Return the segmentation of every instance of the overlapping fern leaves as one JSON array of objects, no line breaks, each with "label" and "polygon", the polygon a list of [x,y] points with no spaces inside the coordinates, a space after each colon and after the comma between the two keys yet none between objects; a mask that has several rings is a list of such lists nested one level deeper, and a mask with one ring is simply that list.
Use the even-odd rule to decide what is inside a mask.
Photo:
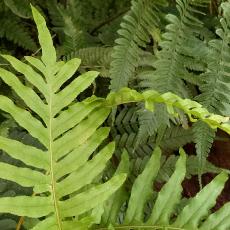
[{"label": "overlapping fern leaves", "polygon": [[[201,77],[202,80],[200,86],[201,94],[197,96],[197,100],[205,107],[210,111],[215,113],[229,116],[228,112],[230,108],[230,98],[229,93],[230,89],[229,82],[229,75],[230,71],[229,62],[230,58],[229,54],[230,50],[229,46],[230,42],[229,33],[230,35],[230,7],[229,3],[222,4],[223,15],[220,20],[221,28],[217,29],[216,32],[218,38],[209,42],[209,50],[207,58],[207,69],[205,73]],[[211,129],[205,123],[200,122],[194,125],[194,135],[196,144],[197,154],[199,158],[200,170],[204,167],[205,162],[213,142],[215,135],[215,130]]]},{"label": "overlapping fern leaves", "polygon": [[[88,229],[94,224],[100,224],[103,213],[107,213],[103,220],[110,224],[116,224],[116,217],[120,207],[125,200],[123,196],[124,189],[125,173],[129,172],[127,155],[122,157],[122,163],[113,177],[102,184],[100,177],[115,149],[115,144],[104,142],[109,133],[109,128],[101,127],[113,107],[126,103],[145,103],[146,109],[153,110],[154,103],[163,103],[171,115],[177,116],[174,107],[183,111],[194,123],[198,119],[206,123],[213,128],[219,128],[230,134],[229,118],[210,113],[197,102],[182,98],[170,92],[161,94],[153,90],[149,90],[142,93],[126,88],[116,92],[110,93],[106,99],[93,96],[80,102],[76,102],[76,97],[88,87],[94,81],[98,74],[94,71],[90,71],[74,79],[72,77],[81,63],[79,59],[73,59],[65,63],[61,61],[56,62],[56,53],[51,36],[46,26],[44,18],[33,8],[33,15],[37,25],[42,53],[41,59],[30,57],[25,58],[30,64],[26,64],[9,55],[2,55],[16,71],[24,75],[33,87],[27,84],[14,74],[0,67],[0,76],[3,81],[10,86],[25,103],[28,109],[22,108],[6,96],[0,95],[0,108],[11,115],[19,125],[26,130],[43,145],[42,149],[31,146],[18,141],[0,136],[0,148],[14,158],[24,163],[25,167],[18,167],[0,161],[0,177],[33,189],[33,196],[20,196],[0,198],[0,212],[41,219],[32,229],[51,229],[55,230],[68,229]],[[171,224],[171,215],[176,204],[180,199],[181,185],[185,172],[185,154],[181,152],[181,157],[177,164],[176,171],[160,193],[155,203],[152,214],[146,218],[143,214],[146,202],[151,197],[152,189],[152,183],[159,169],[160,149],[156,148],[155,152],[148,162],[143,172],[134,183],[124,221],[126,229],[141,228],[146,224],[150,226],[163,226]],[[172,226],[181,227],[196,228],[200,223],[200,219],[207,214],[208,210],[212,207],[227,178],[226,174],[222,173],[199,194],[178,216]],[[230,214],[228,204],[217,213],[210,216],[200,229],[217,224],[224,224],[227,229],[229,225],[228,221],[223,221],[223,217]],[[112,200],[107,210],[103,203],[113,194]],[[155,209],[161,210],[157,215]],[[202,207],[201,212],[196,211]],[[115,193],[120,188],[119,192]]]},{"label": "overlapping fern leaves", "polygon": [[[191,96],[187,86],[184,82],[184,80],[194,83],[197,81],[195,76],[192,74],[191,70],[200,71],[204,69],[204,63],[201,62],[204,49],[204,46],[202,42],[198,37],[202,28],[202,22],[197,19],[196,15],[203,14],[196,9],[196,1],[184,0],[177,0],[177,8],[179,13],[178,17],[171,14],[167,15],[167,19],[171,23],[166,26],[166,33],[162,34],[163,40],[160,42],[161,50],[156,53],[157,59],[153,64],[156,70],[148,71],[144,71],[138,75],[141,80],[139,86],[145,89],[155,89],[161,92],[173,92],[183,97],[187,98]],[[144,138],[142,137],[151,130],[152,134],[162,125],[166,125],[169,123],[167,116],[164,116],[164,108],[159,109],[152,113],[144,111],[140,112],[139,121],[140,119],[140,140]],[[156,120],[159,125],[156,125],[151,121]],[[159,119],[157,114],[160,114],[161,118]]]},{"label": "overlapping fern leaves", "polygon": [[25,48],[25,49],[34,51],[35,50],[37,46],[31,35],[29,27],[22,21],[20,17],[19,17],[10,10],[15,10],[12,8],[8,8],[14,5],[14,1],[1,1],[0,6],[0,15],[1,13],[0,21],[1,25],[0,30],[0,38],[4,38],[8,40],[21,47]]},{"label": "overlapping fern leaves", "polygon": [[85,72],[88,69],[94,69],[100,72],[100,76],[105,77],[109,77],[109,69],[111,60],[111,56],[112,48],[108,47],[90,47],[86,48],[83,48],[72,52],[63,59],[65,60],[69,60],[75,57],[76,57],[80,58],[82,62],[80,68],[81,72]]},{"label": "overlapping fern leaves", "polygon": [[124,87],[128,86],[130,80],[135,77],[135,70],[138,66],[140,56],[143,51],[140,49],[146,47],[146,44],[150,42],[150,33],[154,28],[158,27],[159,19],[158,17],[159,13],[159,6],[165,5],[165,1],[161,0],[156,2],[148,0],[133,0],[130,12],[124,16],[123,21],[121,24],[121,29],[117,31],[120,36],[115,42],[116,42],[112,56],[113,60],[111,63],[111,83],[110,87],[112,91],[116,91]]},{"label": "overlapping fern leaves", "polygon": [[[171,177],[158,194],[156,200],[153,202],[151,198],[153,195],[153,185],[160,167],[161,151],[157,146],[142,173],[136,179],[132,187],[129,199],[126,198],[126,195],[122,188],[116,193],[113,198],[120,207],[124,204],[125,199],[127,203],[125,210],[123,212],[116,207],[116,211],[108,209],[104,214],[106,217],[102,223],[102,226],[107,224],[106,220],[109,219],[110,227],[109,229],[119,229],[115,227],[129,230],[134,229],[179,229],[220,230],[228,230],[230,223],[228,220],[230,215],[230,204],[228,203],[225,205],[215,213],[209,215],[209,210],[214,206],[217,198],[223,188],[227,178],[227,174],[223,172],[214,178],[214,180],[201,190],[194,198],[190,199],[181,212],[175,216],[175,209],[181,203],[182,182],[186,173],[186,155],[182,149],[180,151],[180,156],[176,163],[175,170]],[[121,165],[127,165],[127,158],[123,155]],[[150,213],[146,214],[147,203],[151,203]],[[100,229],[106,229],[102,227]]]},{"label": "overlapping fern leaves", "polygon": [[58,35],[61,44],[60,49],[60,55],[68,55],[72,52],[79,50],[80,48],[84,48],[93,44],[93,40],[87,32],[85,28],[85,25],[82,19],[81,5],[77,5],[77,1],[69,0],[65,7],[63,4],[59,3],[55,0],[47,1],[47,5],[54,27],[54,29]]},{"label": "overlapping fern leaves", "polygon": [[[136,75],[140,81],[135,85],[139,89],[154,89],[162,92],[173,92],[185,98],[191,97],[191,93],[189,91],[187,86],[183,80],[198,84],[199,78],[192,73],[192,71],[203,71],[205,66],[203,59],[206,50],[203,41],[200,40],[203,23],[197,19],[197,15],[202,15],[202,12],[198,11],[197,8],[198,2],[187,0],[185,1],[177,1],[177,8],[179,13],[178,17],[171,14],[166,16],[170,24],[166,26],[166,33],[163,34],[163,38],[160,44],[161,50],[156,53],[156,60],[151,59],[152,63],[148,62],[148,68],[141,68],[138,74],[136,69],[139,64],[138,58],[140,58],[143,51],[137,46],[130,47],[133,58],[128,58],[126,59],[131,60],[129,65],[127,65],[123,59],[127,57],[128,53],[122,46],[122,43],[116,46],[112,56],[113,60],[110,69],[118,74],[118,68],[122,69],[124,66],[128,66],[117,78],[111,71],[111,89],[116,91],[120,87],[112,88],[116,84],[121,84],[118,82],[124,81],[125,77],[130,80],[129,74]],[[138,112],[139,124],[139,131],[137,137],[137,143],[143,143],[146,135],[151,136],[155,134],[157,130],[169,125],[169,118],[164,106],[156,106],[155,111],[153,112],[146,111],[142,106]],[[143,15],[143,11],[141,7],[131,9],[131,13]],[[146,31],[149,29],[140,23],[141,30]],[[179,120],[181,123],[186,123],[182,115]],[[122,26],[122,31],[125,30],[125,17]],[[150,37],[147,32],[146,34],[146,42]],[[121,33],[120,41],[124,40],[123,35]],[[121,86],[128,85],[128,80],[126,83]],[[127,18],[132,18],[128,14]],[[137,3],[141,4],[141,0]],[[123,76],[124,72],[126,76]]]},{"label": "overlapping fern leaves", "polygon": [[[156,134],[151,136],[145,135],[145,139],[143,141],[141,145],[137,145],[138,139],[139,125],[137,113],[138,108],[130,107],[126,107],[120,111],[114,123],[114,126],[111,131],[113,137],[116,142],[117,150],[120,151],[125,148],[129,154],[130,158],[143,158],[147,156],[151,153],[156,142],[157,136]],[[164,133],[159,142],[160,147],[167,151],[176,150],[187,143],[192,142],[193,138],[192,131],[191,129],[185,129],[181,127],[172,126],[167,128]]]},{"label": "overlapping fern leaves", "polygon": [[162,50],[156,53],[157,59],[153,64],[156,70],[152,74],[143,72],[142,78],[141,87],[149,89],[156,89],[161,92],[173,92],[180,96],[188,98],[190,94],[183,80],[195,84],[199,84],[199,78],[190,71],[198,71],[196,72],[204,71],[205,63],[203,59],[206,53],[205,45],[201,39],[202,37],[203,23],[197,18],[204,14],[198,10],[199,1],[183,0],[178,0],[176,6],[180,16],[169,14],[165,18],[170,22],[166,27],[166,31],[162,36],[162,40],[159,44]]}]

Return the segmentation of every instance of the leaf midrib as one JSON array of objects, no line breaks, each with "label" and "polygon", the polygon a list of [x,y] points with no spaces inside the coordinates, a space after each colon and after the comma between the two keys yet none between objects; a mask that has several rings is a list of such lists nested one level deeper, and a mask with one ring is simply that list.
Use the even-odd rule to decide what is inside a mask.
[{"label": "leaf midrib", "polygon": [[54,172],[54,167],[55,161],[53,151],[53,139],[52,126],[53,116],[52,105],[53,101],[52,98],[54,94],[52,89],[51,84],[47,84],[49,85],[49,90],[50,94],[48,103],[49,113],[49,122],[47,126],[48,130],[49,142],[49,146],[50,162],[50,166],[51,184],[51,193],[54,204],[54,210],[57,222],[58,229],[61,230],[62,230],[62,226],[59,209],[58,204],[57,196],[56,191],[56,182]]}]

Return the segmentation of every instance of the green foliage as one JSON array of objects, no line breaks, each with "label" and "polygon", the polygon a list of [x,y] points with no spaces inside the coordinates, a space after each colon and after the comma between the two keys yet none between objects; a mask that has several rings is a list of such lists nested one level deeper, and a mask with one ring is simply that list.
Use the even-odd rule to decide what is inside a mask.
[{"label": "green foliage", "polygon": [[[209,214],[227,178],[226,174],[206,160],[215,137],[215,130],[220,129],[230,134],[229,113],[228,82],[229,16],[229,2],[222,3],[220,25],[216,21],[207,28],[219,28],[215,35],[206,28],[209,16],[207,10],[207,1],[178,0],[176,5],[178,12],[174,12],[175,4],[171,2],[167,5],[165,1],[133,0],[130,11],[121,19],[122,15],[128,11],[129,1],[119,1],[69,0],[64,1],[8,0],[0,3],[0,9],[2,26],[0,49],[2,53],[1,65],[7,65],[6,69],[0,68],[1,85],[2,93],[0,97],[1,121],[4,121],[0,127],[0,197],[0,228],[4,229],[16,227],[19,216],[25,216],[24,229],[117,229],[175,228],[182,229],[229,229],[229,203],[213,214]],[[198,173],[201,185],[201,173],[211,172],[221,173],[193,199],[185,201],[181,197],[183,179]],[[29,3],[33,3],[39,11],[33,8],[33,15],[38,31],[40,48],[32,55],[19,60],[26,51],[18,49],[12,51],[8,48],[12,42],[29,50],[36,50],[36,45],[33,33],[35,29]],[[198,157],[186,157],[182,149],[180,157],[173,155],[161,156],[161,148],[164,153],[171,154],[182,146],[192,141],[196,143]],[[111,91],[106,98],[92,96],[92,92],[98,95],[107,95],[108,77],[111,78]],[[154,189],[154,182],[166,183],[158,194]],[[114,108],[117,108],[114,123],[107,119]],[[49,21],[48,25],[52,31],[51,35],[41,14]],[[115,33],[121,20],[121,29]],[[99,71],[102,78],[95,79],[100,74],[92,69]],[[124,85],[137,89],[122,88]],[[112,125],[111,133],[109,127],[102,127]],[[199,103],[189,99],[195,98]],[[18,59],[10,54],[16,54]],[[168,21],[164,20],[165,14]],[[16,37],[15,31],[19,31]]]},{"label": "green foliage", "polygon": [[207,108],[202,107],[202,105],[195,101],[188,99],[184,99],[174,94],[169,92],[167,93],[161,94],[154,90],[150,90],[140,93],[135,90],[128,88],[124,88],[119,91],[110,93],[107,97],[105,104],[107,106],[114,106],[126,103],[137,102],[145,102],[145,108],[153,112],[154,107],[154,103],[160,103],[164,104],[167,108],[168,113],[173,115],[177,117],[178,113],[173,109],[176,108],[182,110],[186,114],[187,114],[191,122],[197,122],[199,118],[199,120],[204,122],[209,125],[212,129],[218,128],[228,133],[230,133],[229,117],[225,117],[208,112]]},{"label": "green foliage", "polygon": [[135,70],[138,66],[140,55],[143,51],[139,48],[145,48],[148,42],[150,44],[150,39],[149,35],[159,26],[159,7],[165,5],[165,1],[162,0],[155,2],[147,0],[140,0],[136,1],[132,1],[132,6],[130,12],[124,16],[123,21],[121,24],[121,29],[117,31],[121,37],[116,40],[116,45],[112,54],[113,60],[111,64],[111,83],[110,87],[112,91],[116,91],[124,87],[128,86],[130,80],[135,77]]},{"label": "green foliage", "polygon": [[[39,33],[39,39],[42,49],[42,55],[41,60],[26,56],[27,61],[42,73],[40,74],[28,65],[9,55],[3,57],[19,72],[23,73],[28,81],[36,87],[36,91],[25,85],[12,73],[0,68],[0,76],[23,100],[33,112],[31,113],[17,106],[8,97],[0,96],[1,109],[11,114],[14,119],[44,146],[44,150],[39,149],[12,139],[1,137],[0,148],[5,151],[12,157],[22,161],[26,166],[20,167],[1,162],[0,166],[1,170],[0,177],[4,179],[13,181],[24,187],[32,187],[36,196],[21,196],[1,198],[0,212],[10,213],[16,215],[37,218],[47,216],[46,220],[42,220],[32,229],[66,229],[82,227],[86,228],[97,221],[97,212],[101,212],[100,204],[120,187],[125,178],[124,174],[120,174],[103,184],[95,181],[93,186],[93,181],[104,169],[114,150],[114,143],[108,143],[92,160],[87,160],[108,134],[109,128],[99,128],[108,115],[110,108],[102,108],[95,110],[101,103],[96,98],[78,103],[71,104],[77,95],[86,89],[94,80],[98,73],[92,71],[80,76],[67,85],[64,84],[73,75],[80,63],[80,59],[73,59],[66,63],[56,61],[56,52],[53,46],[52,39],[47,28],[43,17],[33,7],[33,14]],[[81,214],[82,218],[73,218]],[[42,92],[44,100],[39,96]],[[62,109],[69,105],[67,110]],[[67,219],[72,216],[72,221]],[[84,157],[80,154],[84,151]],[[83,131],[84,136],[80,135]],[[78,181],[77,185],[74,181]]]},{"label": "green foliage", "polygon": [[[220,21],[221,27],[215,31],[219,38],[209,41],[209,50],[207,58],[207,68],[206,72],[202,76],[202,81],[200,85],[201,94],[197,96],[197,100],[203,105],[210,111],[219,114],[227,115],[230,107],[230,99],[228,93],[230,89],[229,86],[229,69],[228,65],[229,57],[228,52],[230,39],[229,41],[230,12],[230,8],[229,3],[224,3],[226,4],[222,4],[223,15]],[[201,122],[194,125],[194,137],[196,145],[197,153],[199,159],[199,170],[203,170],[204,164],[212,145],[215,135],[215,130],[210,129],[208,126]],[[200,176],[202,174],[199,172]]]},{"label": "green foliage", "polygon": [[82,21],[81,14],[81,8],[77,6],[77,2],[75,1],[68,1],[68,5],[64,6],[56,1],[57,0],[53,0],[51,1],[47,1],[47,4],[50,15],[51,16],[55,31],[59,34],[60,41],[62,44],[62,50],[60,54],[65,55],[85,47],[90,44],[94,44],[93,40],[90,36],[85,29],[85,25]]},{"label": "green foliage", "polygon": [[203,48],[202,42],[197,38],[200,34],[198,29],[202,27],[202,22],[198,20],[195,14],[203,14],[196,9],[196,1],[184,0],[177,2],[177,8],[179,12],[179,16],[168,14],[166,18],[170,22],[166,27],[166,32],[162,36],[162,40],[160,43],[161,50],[156,53],[157,59],[154,64],[155,70],[151,75],[143,75],[142,79],[141,86],[148,89],[154,89],[163,92],[173,92],[183,97],[189,97],[188,91],[182,79],[189,80],[191,81],[194,77],[190,74],[188,70],[202,71],[202,64],[201,60]]},{"label": "green foliage", "polygon": [[[114,229],[119,229],[115,227],[118,226],[123,229],[166,229],[228,229],[230,224],[229,221],[223,220],[230,215],[230,207],[228,203],[214,214],[209,214],[209,210],[214,206],[217,197],[223,188],[228,176],[223,172],[221,173],[213,179],[213,181],[203,188],[194,198],[190,199],[180,213],[175,216],[175,210],[178,205],[180,205],[182,188],[181,184],[186,174],[186,154],[181,148],[180,152],[180,156],[176,163],[175,170],[174,172],[167,182],[162,188],[158,194],[154,202],[149,198],[153,197],[153,186],[154,180],[160,167],[161,150],[157,147],[154,151],[151,157],[143,171],[136,179],[132,187],[126,210],[124,212],[124,219],[119,223],[114,223],[115,219],[112,221]],[[145,213],[146,205],[149,202],[153,204],[149,215]],[[106,228],[97,228],[101,230]]]},{"label": "green foliage", "polygon": [[[0,15],[1,13],[0,21],[1,25],[0,32],[0,37],[1,39],[5,38],[10,41],[28,50],[32,50],[33,51],[35,50],[37,46],[31,35],[29,27],[27,26],[25,22],[21,20],[21,18],[24,14],[24,18],[29,18],[27,12],[24,11],[29,8],[27,7],[22,7],[21,2],[16,4],[16,1],[11,0],[9,1],[3,1],[0,5]],[[22,4],[26,4],[25,1],[22,1]],[[22,9],[23,13],[21,15],[21,11]],[[20,17],[18,17],[17,15],[21,16]],[[20,9],[17,8],[20,7]]]},{"label": "green foliage", "polygon": [[[131,38],[125,30],[131,31],[129,23],[126,18],[131,18],[129,14],[142,15],[144,15],[143,7],[132,8],[130,12],[124,19],[121,28],[122,33],[117,41],[123,41],[116,45],[112,54],[111,75],[111,89],[116,90],[120,88],[119,86],[114,88],[115,85],[129,86],[134,87],[140,90],[153,89],[162,92],[173,92],[185,98],[195,98],[209,110],[215,113],[220,114],[229,115],[228,82],[228,70],[227,63],[229,59],[227,52],[229,44],[228,37],[229,31],[228,24],[229,18],[228,7],[229,3],[222,4],[221,25],[216,25],[223,28],[217,30],[216,36],[206,28],[204,23],[208,15],[206,9],[209,1],[202,1],[178,0],[176,6],[178,13],[170,9],[166,9],[171,13],[166,16],[168,22],[165,27],[166,32],[159,36],[159,31],[162,30],[162,24],[163,20],[153,23],[152,34],[145,33],[147,24],[140,24],[140,28],[137,26],[132,28],[140,29],[145,37],[143,45],[138,44],[127,50],[127,47],[131,46]],[[168,126],[182,125],[189,126],[186,119],[182,113],[176,120],[168,115],[164,107],[156,106],[154,112],[146,111],[142,105],[137,113],[139,125],[137,138],[134,138],[133,133],[128,136],[126,132],[120,135],[126,137],[121,140],[135,140],[135,146],[144,145],[147,139],[158,134]],[[197,154],[199,161],[198,173],[201,184],[201,172],[215,137],[215,130],[200,122],[192,127],[194,136],[193,140],[196,144]],[[140,55],[150,49],[147,45],[151,35],[154,39],[153,44],[154,50],[150,62]],[[157,14],[159,20],[164,8],[162,6]],[[126,141],[126,148],[132,148],[132,144],[128,147],[130,142]],[[141,4],[142,1],[134,1],[133,4]],[[129,30],[125,29],[126,23]],[[196,89],[199,85],[200,92]],[[132,29],[132,35],[135,35]],[[139,25],[136,21],[135,25]],[[128,58],[126,62],[124,58]]]},{"label": "green foliage", "polygon": [[86,48],[80,49],[77,51],[71,53],[64,58],[64,60],[69,60],[75,57],[76,57],[80,58],[82,62],[81,63],[80,70],[81,72],[85,72],[88,69],[94,69],[98,71],[100,71],[100,76],[105,77],[109,77],[109,68],[111,60],[111,55],[112,49],[108,47],[88,47],[90,48]]}]

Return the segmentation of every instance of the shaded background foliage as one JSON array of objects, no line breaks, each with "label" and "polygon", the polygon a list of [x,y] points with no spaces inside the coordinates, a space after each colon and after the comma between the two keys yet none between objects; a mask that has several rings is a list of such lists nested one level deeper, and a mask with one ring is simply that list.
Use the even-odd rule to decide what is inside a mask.
[{"label": "shaded background foliage", "polygon": [[[114,91],[126,86],[142,91],[146,89],[156,89],[162,92],[172,91],[180,96],[197,100],[212,112],[230,116],[229,98],[224,97],[220,92],[224,84],[219,86],[217,96],[207,94],[218,86],[211,79],[209,75],[213,63],[218,63],[220,54],[218,50],[209,49],[211,45],[215,46],[215,39],[219,39],[216,44],[220,41],[219,35],[215,33],[216,28],[221,27],[219,20],[222,13],[219,7],[221,0],[197,0],[194,5],[189,1],[176,1],[126,0],[48,0],[1,0],[0,5],[0,53],[9,53],[21,59],[26,55],[33,53],[34,57],[40,55],[35,26],[32,19],[30,4],[34,5],[45,17],[52,34],[60,59],[67,60],[77,56],[83,60],[79,71],[83,73],[90,69],[98,70],[101,74],[93,86],[76,99],[82,99],[94,93],[98,96],[106,96],[110,90]],[[146,112],[141,103],[137,108],[131,104],[118,107],[107,123],[113,127],[109,138],[116,140],[117,149],[106,176],[112,175],[118,165],[123,147],[127,150],[132,160],[132,173],[130,177],[130,184],[143,169],[156,143],[164,150],[162,165],[155,187],[158,191],[173,172],[178,153],[179,147],[186,146],[187,152],[191,155],[188,160],[188,175],[183,184],[185,197],[189,198],[197,193],[201,186],[209,182],[215,173],[220,171],[219,167],[230,168],[229,152],[230,154],[229,136],[217,131],[217,134],[203,124],[191,125],[183,113],[176,119],[169,116],[164,106],[156,106],[154,113]],[[37,147],[41,147],[28,133],[17,126],[10,117],[1,112],[0,117],[1,124],[0,130],[2,134]],[[28,194],[32,192],[7,181],[0,181],[0,195]],[[0,215],[0,229],[15,229],[18,218],[7,215]],[[26,106],[4,83],[0,82],[0,92],[13,98],[19,102],[22,107]],[[216,209],[230,199],[228,185],[217,203]],[[11,158],[5,153],[1,152],[0,157],[2,161],[12,162]],[[0,57],[0,65],[10,69],[8,64]],[[183,13],[193,15],[189,19],[182,17]],[[30,220],[23,228],[30,229]],[[216,97],[220,100],[214,101],[209,97]],[[175,24],[174,15],[180,23]],[[209,162],[205,161],[210,151]],[[171,66],[170,70],[165,71],[165,67]],[[216,105],[223,100],[223,106]],[[229,41],[224,44],[229,49]],[[176,34],[172,28],[177,26]],[[193,12],[190,8],[198,10]]]}]

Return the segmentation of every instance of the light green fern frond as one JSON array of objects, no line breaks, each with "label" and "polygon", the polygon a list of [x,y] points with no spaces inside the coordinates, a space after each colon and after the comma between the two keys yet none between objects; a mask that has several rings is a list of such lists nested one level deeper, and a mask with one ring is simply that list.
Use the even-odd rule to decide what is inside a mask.
[{"label": "light green fern frond", "polygon": [[[0,162],[0,178],[13,181],[24,187],[32,187],[34,192],[35,196],[21,196],[0,198],[0,212],[10,213],[15,215],[36,218],[45,217],[32,229],[77,229],[81,228],[86,229],[98,220],[98,213],[101,213],[100,205],[121,186],[125,179],[125,174],[119,174],[103,184],[92,184],[95,178],[105,169],[107,161],[112,157],[115,146],[113,142],[106,145],[92,160],[87,160],[107,136],[109,132],[109,128],[99,128],[110,112],[110,108],[98,108],[102,101],[93,97],[89,100],[76,103],[72,103],[78,95],[88,87],[99,74],[93,70],[78,77],[67,84],[66,81],[70,79],[77,69],[80,63],[80,59],[73,59],[67,62],[56,62],[56,55],[51,36],[48,30],[44,19],[35,8],[32,8],[34,18],[37,25],[39,36],[39,41],[42,48],[42,55],[41,60],[31,57],[25,58],[34,68],[9,55],[3,56],[19,73],[23,74],[30,83],[36,87],[35,91],[21,82],[19,78],[9,71],[0,68],[0,76],[4,82],[10,86],[27,105],[31,112],[19,107],[11,100],[4,96],[0,96],[0,106],[3,111],[7,112],[24,128],[44,146],[44,151],[11,139],[0,137],[0,148],[6,152],[12,157],[25,163],[25,167],[19,167]],[[42,93],[44,100],[39,97]]]},{"label": "light green fern frond", "polygon": [[178,114],[175,109],[175,108],[180,110],[184,112],[188,117],[191,122],[196,122],[200,120],[208,124],[212,129],[218,128],[230,134],[230,128],[229,117],[225,117],[223,116],[210,113],[207,109],[202,107],[202,105],[195,101],[188,99],[183,99],[177,95],[170,92],[162,94],[156,91],[152,90],[148,90],[142,93],[136,91],[128,88],[124,88],[117,92],[111,92],[107,97],[105,101],[105,106],[115,106],[127,103],[136,102],[134,103],[144,102],[147,110],[153,111],[154,107],[154,104],[159,103],[165,104],[167,108],[168,113],[176,117],[178,116]]},{"label": "light green fern frond", "polygon": [[[216,212],[212,214],[209,214],[209,210],[214,206],[218,196],[224,187],[225,182],[228,178],[227,174],[223,172],[218,175],[193,198],[191,198],[182,210],[176,215],[175,214],[176,207],[182,202],[181,198],[182,186],[181,184],[186,174],[186,154],[181,148],[180,152],[180,156],[176,163],[175,170],[167,182],[162,188],[158,194],[156,200],[152,204],[152,208],[149,215],[145,215],[145,210],[147,202],[151,201],[151,197],[153,197],[153,184],[157,175],[160,166],[161,150],[156,147],[150,159],[147,163],[142,173],[138,176],[133,185],[131,190],[131,194],[128,200],[127,210],[123,211],[124,219],[121,223],[115,222],[117,223],[112,225],[115,230],[121,228],[126,230],[137,229],[194,229],[203,230],[207,229],[214,230],[228,229],[230,227],[230,223],[227,218],[230,216],[230,204],[228,203]],[[108,229],[106,228],[100,227],[96,229]]]}]

